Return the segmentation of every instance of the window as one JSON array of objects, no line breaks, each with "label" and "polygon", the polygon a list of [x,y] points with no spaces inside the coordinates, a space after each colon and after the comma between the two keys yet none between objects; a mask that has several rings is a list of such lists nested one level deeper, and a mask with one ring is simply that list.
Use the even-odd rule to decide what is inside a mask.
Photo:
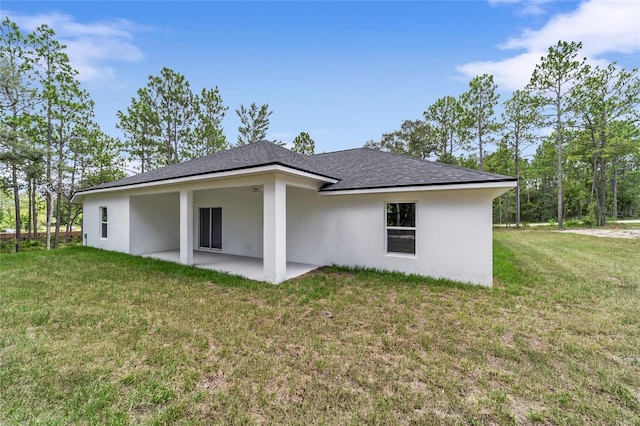
[{"label": "window", "polygon": [[386,231],[387,253],[396,253],[415,254],[415,244],[416,230],[415,221],[416,203],[386,203]]},{"label": "window", "polygon": [[200,223],[199,244],[199,248],[212,249],[222,249],[222,208],[218,207],[199,208]]},{"label": "window", "polygon": [[100,207],[100,232],[101,238],[106,239],[107,237],[108,220],[107,211],[107,207],[102,206],[104,207]]}]

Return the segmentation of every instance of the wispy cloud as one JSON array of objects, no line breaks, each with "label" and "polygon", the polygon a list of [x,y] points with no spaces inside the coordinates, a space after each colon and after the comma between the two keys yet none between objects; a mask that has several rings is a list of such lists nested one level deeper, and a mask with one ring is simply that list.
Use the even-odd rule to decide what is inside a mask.
[{"label": "wispy cloud", "polygon": [[504,4],[513,5],[517,5],[519,9],[517,13],[520,15],[541,15],[546,13],[545,4],[550,3],[555,0],[489,0],[490,5],[500,5]]},{"label": "wispy cloud", "polygon": [[524,50],[524,52],[498,61],[481,61],[464,64],[455,69],[468,78],[484,73],[493,74],[496,81],[501,87],[511,90],[523,88],[527,83],[535,66],[550,46],[555,45],[559,40],[584,42],[581,53],[591,64],[603,64],[607,62],[602,56],[611,53],[623,53],[628,54],[640,51],[640,34],[638,30],[640,23],[640,6],[635,0],[588,0],[579,4],[578,8],[571,12],[552,16],[543,27],[537,30],[525,29],[519,36],[508,39],[500,48],[507,50]]},{"label": "wispy cloud", "polygon": [[23,31],[31,32],[41,25],[45,24],[55,31],[57,39],[63,44],[67,46],[66,52],[72,65],[79,73],[79,79],[84,82],[99,84],[111,81],[116,78],[116,73],[112,63],[120,61],[127,62],[136,62],[142,60],[144,56],[142,52],[134,43],[134,33],[142,31],[148,31],[150,28],[122,19],[85,23],[80,23],[71,15],[55,12],[26,15],[17,13],[5,12],[5,15],[18,24]]}]

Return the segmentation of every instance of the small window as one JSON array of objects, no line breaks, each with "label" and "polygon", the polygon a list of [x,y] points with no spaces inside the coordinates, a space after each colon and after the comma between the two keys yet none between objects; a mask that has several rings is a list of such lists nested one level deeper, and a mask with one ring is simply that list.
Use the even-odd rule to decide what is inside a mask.
[{"label": "small window", "polygon": [[394,253],[415,254],[416,224],[415,216],[416,208],[416,203],[386,203],[386,227],[387,253]]},{"label": "small window", "polygon": [[107,207],[100,207],[100,232],[101,238],[106,239],[107,237],[108,224]]}]

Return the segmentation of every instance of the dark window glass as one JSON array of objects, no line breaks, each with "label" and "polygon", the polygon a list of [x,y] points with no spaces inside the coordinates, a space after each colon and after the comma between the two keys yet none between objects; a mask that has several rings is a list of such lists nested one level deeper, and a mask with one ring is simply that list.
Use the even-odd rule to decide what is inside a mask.
[{"label": "dark window glass", "polygon": [[108,229],[107,220],[107,207],[100,207],[100,232],[101,238],[107,238],[107,227]]},{"label": "dark window glass", "polygon": [[415,254],[415,230],[395,229],[387,229],[387,252]]},{"label": "dark window glass", "polygon": [[218,208],[200,208],[200,234],[199,247],[204,248],[209,248],[222,249],[222,208],[216,207]]},{"label": "dark window glass", "polygon": [[210,225],[211,227],[210,216],[210,208],[200,208],[200,247],[205,247],[210,248],[210,236],[211,230]]},{"label": "dark window glass", "polygon": [[211,211],[212,220],[211,227],[211,248],[222,249],[222,208],[212,208]]},{"label": "dark window glass", "polygon": [[396,227],[415,227],[415,203],[387,203],[387,226]]}]

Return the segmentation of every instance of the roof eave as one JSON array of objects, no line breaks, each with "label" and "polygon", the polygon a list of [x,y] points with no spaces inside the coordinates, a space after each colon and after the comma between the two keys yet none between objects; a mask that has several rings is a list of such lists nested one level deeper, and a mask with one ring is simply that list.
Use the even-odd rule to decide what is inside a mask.
[{"label": "roof eave", "polygon": [[72,198],[72,202],[76,202],[81,203],[84,195],[132,189],[147,188],[201,181],[211,179],[233,178],[234,177],[273,172],[281,172],[329,184],[337,183],[338,179],[313,173],[286,165],[278,162],[256,166],[225,170],[217,172],[196,174],[174,178],[152,180],[147,182],[124,184],[120,185],[94,189],[90,188],[76,192]]},{"label": "roof eave", "polygon": [[507,178],[507,179],[477,182],[461,182],[443,183],[419,185],[405,185],[385,186],[342,189],[321,188],[318,192],[322,195],[346,195],[402,192],[435,191],[473,189],[486,189],[505,188],[510,189],[517,186],[517,180],[514,178]]}]

